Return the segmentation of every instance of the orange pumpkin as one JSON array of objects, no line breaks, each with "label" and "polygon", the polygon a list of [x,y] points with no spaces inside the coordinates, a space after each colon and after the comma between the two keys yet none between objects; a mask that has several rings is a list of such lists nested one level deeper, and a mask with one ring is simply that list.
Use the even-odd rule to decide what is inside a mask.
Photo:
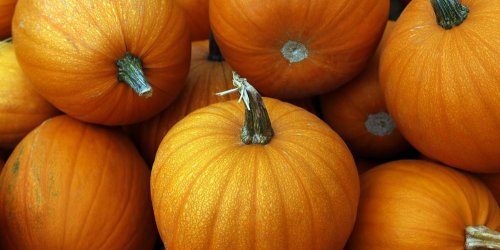
[{"label": "orange pumpkin", "polygon": [[11,149],[27,134],[45,120],[60,113],[54,107],[33,90],[28,80],[18,64],[12,43],[4,42],[0,42],[0,136],[0,148]]},{"label": "orange pumpkin", "polygon": [[172,127],[161,143],[153,166],[151,184],[153,207],[161,238],[168,249],[342,249],[354,224],[359,190],[357,173],[352,156],[339,136],[317,117],[301,108],[270,98],[261,99],[260,95],[244,80],[235,75],[235,80],[246,104],[239,104],[236,100],[215,104],[196,110]]},{"label": "orange pumpkin", "polygon": [[500,173],[496,173],[498,174],[486,174],[478,176],[480,177],[480,178],[487,186],[493,194],[497,202],[500,204]]},{"label": "orange pumpkin", "polygon": [[[394,250],[409,249],[464,249],[468,250],[481,248],[472,248],[474,242],[478,247],[493,246],[500,247],[499,236],[495,230],[500,229],[500,210],[490,191],[478,179],[455,170],[438,164],[419,160],[402,160],[384,164],[376,167],[361,175],[361,195],[356,224],[350,237],[347,249]],[[496,239],[481,238],[497,234]]]},{"label": "orange pumpkin", "polygon": [[361,0],[357,1],[345,0],[329,1],[275,0],[271,1],[247,0],[213,0],[209,2],[210,22],[216,39],[226,60],[236,71],[246,76],[263,95],[288,99],[307,97],[328,92],[350,80],[361,71],[374,51],[383,31],[389,13],[389,1]]},{"label": "orange pumpkin", "polygon": [[134,146],[125,135],[108,129],[83,123],[66,116],[59,116],[46,121],[25,137],[10,156],[0,176],[0,249],[153,249],[156,236],[156,232],[149,192],[149,181],[150,171]]},{"label": "orange pumpkin", "polygon": [[400,133],[386,107],[384,97],[379,85],[379,76],[378,74],[380,51],[383,47],[384,40],[392,30],[394,26],[394,22],[388,22],[381,42],[375,54],[370,61],[367,68],[357,77],[353,80],[339,89],[325,95],[321,96],[321,106],[322,114],[325,120],[346,142],[355,155],[372,158],[390,158],[405,150],[409,149],[409,145]]},{"label": "orange pumpkin", "polygon": [[208,0],[175,0],[176,4],[184,11],[186,17],[187,25],[190,31],[192,41],[205,40],[209,38],[210,33],[210,29],[208,4]]},{"label": "orange pumpkin", "polygon": [[182,13],[171,0],[122,1],[98,0],[85,1],[73,0],[62,1],[38,0],[23,0],[18,3],[13,21],[13,37],[19,62],[38,92],[54,105],[71,116],[84,121],[108,125],[120,125],[138,122],[154,116],[169,105],[181,90],[189,68],[190,49],[189,44],[189,34]]},{"label": "orange pumpkin", "polygon": [[208,41],[193,42],[192,47],[191,64],[191,68],[186,81],[186,85],[175,102],[159,114],[148,120],[139,124],[135,125],[130,128],[134,138],[137,142],[147,162],[152,165],[157,150],[161,141],[171,127],[188,114],[196,109],[207,106],[211,104],[236,98],[236,95],[230,96],[218,96],[214,94],[223,91],[232,87],[231,76],[232,69],[223,59],[213,39],[210,41],[210,51]]},{"label": "orange pumpkin", "polygon": [[11,26],[12,18],[14,14],[15,7],[17,0],[1,0],[0,3],[0,39],[4,39],[11,36]]},{"label": "orange pumpkin", "polygon": [[393,32],[389,37],[381,57],[380,78],[388,109],[402,134],[418,150],[427,156],[451,166],[474,172],[491,173],[500,172],[500,87],[500,71],[498,65],[500,58],[500,33],[498,28],[500,24],[500,1],[476,0],[426,0],[412,0],[399,18]]}]

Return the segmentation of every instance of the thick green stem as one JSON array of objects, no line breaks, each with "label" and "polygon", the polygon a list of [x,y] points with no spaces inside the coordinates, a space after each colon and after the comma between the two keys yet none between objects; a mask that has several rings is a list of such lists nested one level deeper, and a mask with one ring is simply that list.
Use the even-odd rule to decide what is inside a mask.
[{"label": "thick green stem", "polygon": [[213,35],[213,33],[210,33],[209,42],[209,51],[208,60],[211,61],[216,61],[220,62],[224,61],[224,57],[223,57],[219,47]]},{"label": "thick green stem", "polygon": [[127,52],[122,59],[117,60],[116,64],[118,67],[118,79],[119,81],[127,83],[139,96],[150,97],[153,91],[144,74],[143,69],[142,61],[137,57],[128,52]]},{"label": "thick green stem", "polygon": [[436,19],[439,25],[445,29],[450,29],[454,27],[459,25],[467,18],[469,11],[468,7],[461,4],[460,0],[431,0],[434,11],[436,15]]},{"label": "thick green stem", "polygon": [[466,237],[465,246],[465,250],[493,249],[500,249],[500,233],[485,226],[468,226],[465,231]]}]

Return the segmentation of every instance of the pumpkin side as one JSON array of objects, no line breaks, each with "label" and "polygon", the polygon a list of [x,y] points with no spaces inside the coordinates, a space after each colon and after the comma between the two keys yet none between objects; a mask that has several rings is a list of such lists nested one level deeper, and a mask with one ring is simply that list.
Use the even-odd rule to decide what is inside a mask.
[{"label": "pumpkin side", "polygon": [[210,34],[210,25],[208,16],[209,12],[208,7],[209,7],[208,0],[174,0],[177,4],[184,12],[186,17],[187,25],[190,31],[192,41],[196,41],[205,40],[209,38]]},{"label": "pumpkin side", "polygon": [[1,40],[5,39],[11,36],[11,24],[12,18],[14,14],[15,6],[17,2],[17,0],[2,0],[0,3],[0,40]]}]

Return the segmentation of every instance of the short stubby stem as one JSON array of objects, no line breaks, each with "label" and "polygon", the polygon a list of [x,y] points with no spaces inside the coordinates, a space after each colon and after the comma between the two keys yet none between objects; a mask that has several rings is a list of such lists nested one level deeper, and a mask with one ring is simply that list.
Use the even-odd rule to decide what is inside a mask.
[{"label": "short stubby stem", "polygon": [[368,117],[364,124],[368,132],[374,135],[379,136],[384,136],[389,135],[393,132],[396,127],[396,125],[394,121],[390,115],[386,112],[378,112],[380,113],[372,114],[368,115]]},{"label": "short stubby stem", "polygon": [[491,229],[485,226],[480,225],[478,226],[467,226],[465,230],[466,239],[465,242],[465,250],[496,249],[500,249],[500,232]]},{"label": "short stubby stem", "polygon": [[454,27],[459,25],[467,18],[469,11],[468,7],[461,4],[460,0],[431,0],[432,5],[435,13],[438,24],[445,29],[450,29]]},{"label": "short stubby stem", "polygon": [[127,52],[124,57],[116,61],[116,64],[118,68],[118,80],[126,83],[140,96],[148,97],[152,96],[153,90],[151,86],[148,82],[143,71],[142,61],[137,57],[128,52]]},{"label": "short stubby stem", "polygon": [[283,46],[281,50],[282,56],[291,63],[299,62],[307,58],[309,54],[309,52],[305,45],[299,42],[288,40]]}]

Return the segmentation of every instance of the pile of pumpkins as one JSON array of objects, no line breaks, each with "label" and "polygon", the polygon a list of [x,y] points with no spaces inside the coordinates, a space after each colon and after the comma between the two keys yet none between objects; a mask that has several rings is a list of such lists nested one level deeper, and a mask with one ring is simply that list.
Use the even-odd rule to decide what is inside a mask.
[{"label": "pile of pumpkins", "polygon": [[118,0],[0,0],[0,73],[0,233],[0,249],[160,249],[181,250],[232,249],[500,249],[500,11],[499,0],[411,0],[396,22],[388,21],[389,0],[271,0]]}]

